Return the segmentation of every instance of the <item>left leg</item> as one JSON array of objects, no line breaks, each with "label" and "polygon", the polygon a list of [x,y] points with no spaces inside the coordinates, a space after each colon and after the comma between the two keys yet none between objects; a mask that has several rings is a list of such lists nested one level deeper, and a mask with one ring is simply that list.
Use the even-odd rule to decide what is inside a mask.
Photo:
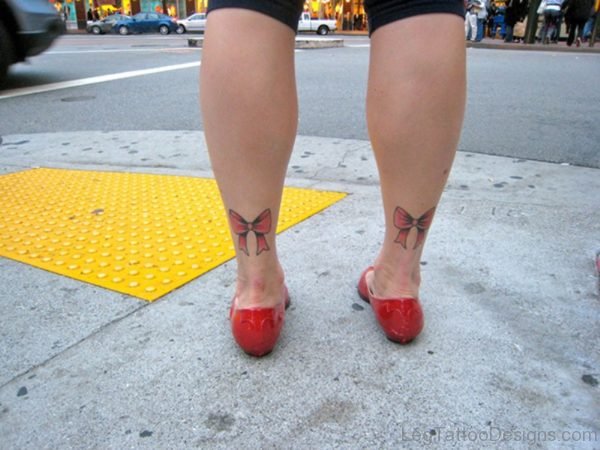
[{"label": "left leg", "polygon": [[477,37],[477,15],[475,14],[470,13],[468,17],[469,17],[469,24],[471,32],[470,36],[470,40],[472,41],[476,41]]},{"label": "left leg", "polygon": [[[294,27],[302,6],[287,0],[278,2],[211,1],[209,10],[201,70],[201,103],[204,120],[206,140],[215,177],[230,220],[230,229],[236,250],[237,272],[236,291],[230,314],[232,331],[237,342],[246,352],[256,356],[264,355],[273,349],[283,325],[287,295],[283,273],[277,253],[275,236],[286,170],[296,134],[297,120],[297,101],[294,68]],[[260,8],[274,7],[272,16]]]}]

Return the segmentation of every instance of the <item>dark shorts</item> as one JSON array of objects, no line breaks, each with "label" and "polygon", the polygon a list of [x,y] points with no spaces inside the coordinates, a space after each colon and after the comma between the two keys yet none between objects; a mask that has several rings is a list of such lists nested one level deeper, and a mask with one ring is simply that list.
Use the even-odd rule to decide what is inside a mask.
[{"label": "dark shorts", "polygon": [[[382,26],[401,19],[424,14],[439,13],[448,13],[458,15],[464,20],[464,0],[364,0],[364,7],[368,18],[370,34]],[[287,25],[297,32],[298,21],[304,5],[304,0],[209,0],[208,13],[216,9],[225,8],[239,8],[253,10],[267,15]]]}]

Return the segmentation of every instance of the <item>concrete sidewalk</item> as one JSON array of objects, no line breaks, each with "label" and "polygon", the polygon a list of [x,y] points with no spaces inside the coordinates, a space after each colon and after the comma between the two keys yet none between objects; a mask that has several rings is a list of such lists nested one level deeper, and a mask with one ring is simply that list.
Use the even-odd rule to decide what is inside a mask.
[{"label": "concrete sidewalk", "polygon": [[556,44],[542,45],[541,43],[527,44],[520,42],[507,43],[500,39],[486,38],[479,42],[467,41],[467,48],[479,48],[505,50],[530,51],[559,52],[582,53],[593,53],[600,54],[600,43],[596,43],[594,47],[590,47],[588,43],[584,43],[581,47],[577,47],[573,44],[571,47],[567,46],[566,41],[560,41]]},{"label": "concrete sidewalk", "polygon": [[[599,170],[459,152],[422,260],[422,296],[427,326],[417,341],[404,347],[386,341],[367,305],[358,299],[355,286],[361,270],[373,261],[381,241],[383,225],[376,171],[368,141],[298,137],[287,180],[288,185],[349,192],[349,197],[281,234],[278,243],[293,302],[280,343],[272,355],[258,360],[238,350],[230,335],[227,313],[234,286],[234,262],[228,262],[152,304],[0,258],[0,449],[91,448],[420,448],[427,442],[435,448],[598,448],[600,444],[600,328],[600,307],[594,254],[600,247],[600,176]],[[36,166],[211,176],[202,133],[198,132],[82,132],[2,136],[0,167],[4,174]]]}]

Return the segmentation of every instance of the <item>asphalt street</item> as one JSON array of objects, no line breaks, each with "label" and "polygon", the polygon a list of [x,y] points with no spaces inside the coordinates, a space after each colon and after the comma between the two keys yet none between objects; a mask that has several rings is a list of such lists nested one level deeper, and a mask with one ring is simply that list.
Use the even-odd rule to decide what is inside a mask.
[{"label": "asphalt street", "polygon": [[[600,54],[506,51],[470,48],[468,52],[468,104],[459,150],[600,168],[600,113],[597,107],[600,102],[600,92],[596,88],[600,71]],[[190,68],[58,90],[36,95],[17,97],[0,101],[0,134],[30,132],[97,130],[203,130],[198,111],[198,69]],[[300,110],[299,135],[368,140],[364,108],[368,64],[369,42],[366,37],[345,36],[345,48],[297,51],[296,58]],[[187,48],[186,36],[111,36],[68,35],[63,37],[49,52],[13,68],[6,91],[16,88],[193,62],[201,60],[201,50]]]}]

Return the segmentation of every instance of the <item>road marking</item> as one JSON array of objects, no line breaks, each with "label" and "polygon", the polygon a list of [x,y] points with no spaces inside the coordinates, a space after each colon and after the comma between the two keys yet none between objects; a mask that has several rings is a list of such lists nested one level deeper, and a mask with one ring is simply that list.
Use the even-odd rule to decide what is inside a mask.
[{"label": "road marking", "polygon": [[346,44],[343,46],[347,47],[354,48],[366,48],[370,47],[370,44]]},{"label": "road marking", "polygon": [[[76,54],[97,53],[110,53],[133,52],[170,52],[193,51],[200,51],[203,49],[200,47],[173,47],[169,48],[151,48],[129,49],[120,49],[88,50],[65,50],[49,51],[44,53],[44,55]],[[296,49],[295,52],[301,52],[301,49]]]},{"label": "road marking", "polygon": [[127,49],[109,49],[87,50],[63,50],[51,51],[45,52],[45,55],[75,54],[98,53],[110,53],[133,52],[151,52],[178,51],[185,50],[196,51],[201,50],[200,48],[186,47],[174,47],[170,48],[149,48]]},{"label": "road marking", "polygon": [[201,61],[194,62],[146,69],[99,76],[67,81],[53,83],[42,85],[10,90],[0,95],[0,100],[20,96],[28,95],[63,89],[83,86],[111,81],[153,74],[195,67],[200,66]]}]

